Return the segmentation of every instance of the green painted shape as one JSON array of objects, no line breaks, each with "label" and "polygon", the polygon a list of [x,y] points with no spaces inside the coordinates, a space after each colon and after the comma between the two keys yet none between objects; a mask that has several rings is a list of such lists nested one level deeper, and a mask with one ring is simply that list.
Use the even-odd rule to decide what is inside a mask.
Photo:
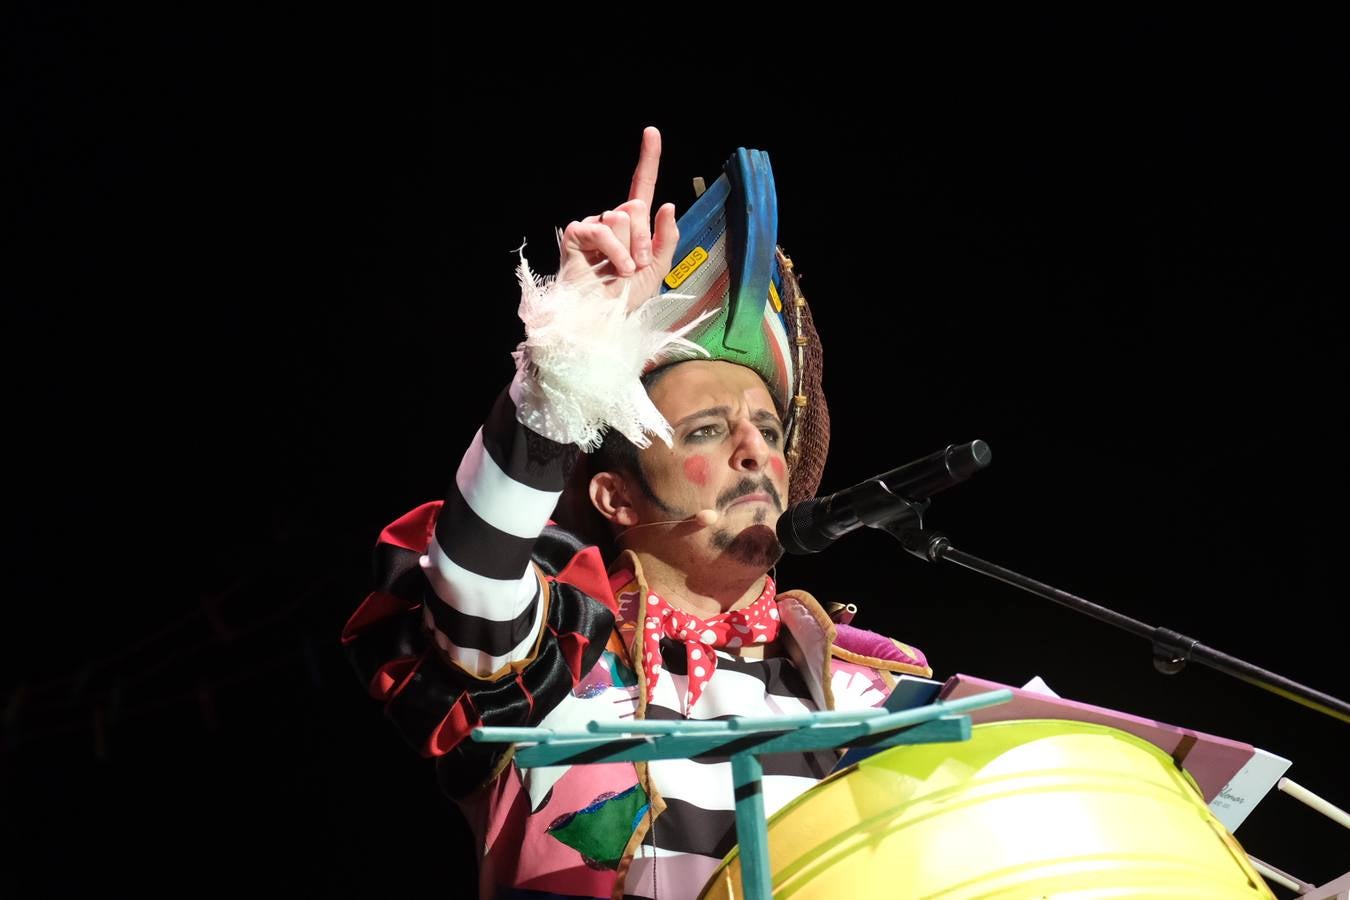
[{"label": "green painted shape", "polygon": [[611,867],[616,866],[633,831],[638,818],[648,805],[647,796],[638,784],[628,790],[607,799],[594,808],[588,808],[576,814],[561,827],[549,829],[549,834],[580,853],[587,858]]}]

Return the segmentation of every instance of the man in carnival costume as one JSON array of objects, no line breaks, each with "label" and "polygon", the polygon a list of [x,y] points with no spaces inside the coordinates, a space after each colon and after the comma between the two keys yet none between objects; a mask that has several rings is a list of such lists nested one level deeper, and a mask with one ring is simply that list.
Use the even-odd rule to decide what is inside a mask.
[{"label": "man in carnival costume", "polygon": [[[515,354],[518,371],[464,455],[446,500],[419,507],[385,529],[377,545],[378,585],[349,621],[342,638],[363,682],[406,738],[435,762],[441,786],[462,808],[478,839],[481,895],[507,897],[694,897],[735,842],[730,763],[678,760],[520,770],[508,750],[467,740],[478,724],[578,730],[591,720],[725,718],[880,705],[900,673],[931,675],[921,652],[907,645],[836,621],[807,593],[778,591],[771,573],[780,554],[774,523],[791,502],[814,496],[824,464],[829,428],[821,381],[821,349],[789,260],[777,246],[776,193],[767,155],[741,148],[678,223],[671,203],[650,214],[660,152],[660,134],[647,128],[627,203],[570,225],[560,237],[561,267],[554,279],[539,279],[521,258],[521,314],[528,335]],[[837,755],[829,751],[765,756],[765,811],[771,814],[830,772]]]}]

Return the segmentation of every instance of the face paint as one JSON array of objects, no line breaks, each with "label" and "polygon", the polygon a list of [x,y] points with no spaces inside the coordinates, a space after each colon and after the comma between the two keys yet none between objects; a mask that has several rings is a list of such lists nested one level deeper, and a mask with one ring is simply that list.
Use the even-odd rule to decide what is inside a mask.
[{"label": "face paint", "polygon": [[707,457],[695,455],[686,459],[683,464],[684,474],[687,480],[700,487],[705,486],[708,482],[710,471],[710,463]]},{"label": "face paint", "polygon": [[786,474],[785,463],[781,458],[774,456],[769,459],[769,467],[774,476],[780,479],[786,479]]}]

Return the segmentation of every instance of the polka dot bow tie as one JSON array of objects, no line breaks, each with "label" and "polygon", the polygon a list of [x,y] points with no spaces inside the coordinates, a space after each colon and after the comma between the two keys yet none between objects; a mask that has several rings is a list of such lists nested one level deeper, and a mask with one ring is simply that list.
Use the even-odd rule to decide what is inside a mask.
[{"label": "polka dot bow tie", "polygon": [[685,697],[686,712],[694,706],[716,669],[716,656],[712,648],[721,647],[732,649],[751,644],[771,642],[776,639],[780,623],[772,578],[766,576],[764,590],[752,604],[744,608],[703,619],[673,607],[654,593],[648,595],[643,631],[647,701],[651,701],[657,680],[663,672],[660,642],[664,636],[685,643],[688,675],[688,690]]}]

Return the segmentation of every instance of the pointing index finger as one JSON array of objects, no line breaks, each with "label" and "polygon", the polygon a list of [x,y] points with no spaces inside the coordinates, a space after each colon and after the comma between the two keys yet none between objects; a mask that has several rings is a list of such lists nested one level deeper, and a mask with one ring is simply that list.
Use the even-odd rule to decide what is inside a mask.
[{"label": "pointing index finger", "polygon": [[643,132],[639,158],[630,186],[628,199],[642,199],[651,209],[661,153],[661,138],[659,130],[653,126],[647,126]]}]

